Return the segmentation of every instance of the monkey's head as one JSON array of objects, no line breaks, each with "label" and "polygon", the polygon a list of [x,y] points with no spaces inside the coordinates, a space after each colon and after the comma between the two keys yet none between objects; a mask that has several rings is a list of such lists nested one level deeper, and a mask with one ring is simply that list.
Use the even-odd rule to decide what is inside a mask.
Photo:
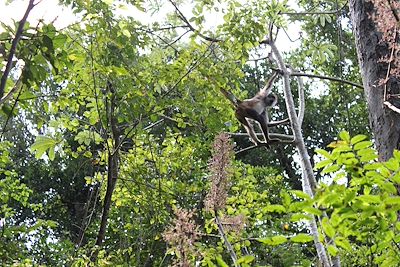
[{"label": "monkey's head", "polygon": [[272,94],[268,94],[264,99],[264,102],[266,107],[271,107],[275,106],[278,100],[278,98],[276,94],[270,93]]}]

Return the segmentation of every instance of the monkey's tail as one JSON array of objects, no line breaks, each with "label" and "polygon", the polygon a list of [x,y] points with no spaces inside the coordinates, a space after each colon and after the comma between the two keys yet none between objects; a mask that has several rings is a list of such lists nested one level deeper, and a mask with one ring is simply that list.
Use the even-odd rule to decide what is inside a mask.
[{"label": "monkey's tail", "polygon": [[228,91],[223,88],[220,88],[221,93],[235,106],[235,108],[242,102],[238,99],[236,97],[232,92]]}]

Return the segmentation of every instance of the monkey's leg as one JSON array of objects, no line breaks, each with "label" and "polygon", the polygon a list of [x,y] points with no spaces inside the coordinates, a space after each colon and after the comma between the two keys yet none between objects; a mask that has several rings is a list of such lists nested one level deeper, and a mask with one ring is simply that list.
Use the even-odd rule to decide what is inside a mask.
[{"label": "monkey's leg", "polygon": [[269,137],[268,124],[269,124],[268,119],[266,112],[264,112],[257,117],[257,121],[260,125],[263,133],[265,142],[264,144],[268,144],[273,142],[277,142],[280,140],[276,139],[272,139]]},{"label": "monkey's leg", "polygon": [[245,122],[247,123],[242,123],[246,130],[246,131],[250,137],[251,141],[256,145],[259,145],[263,143],[263,142],[259,140],[256,134],[252,125],[252,124],[249,123],[245,117]]}]

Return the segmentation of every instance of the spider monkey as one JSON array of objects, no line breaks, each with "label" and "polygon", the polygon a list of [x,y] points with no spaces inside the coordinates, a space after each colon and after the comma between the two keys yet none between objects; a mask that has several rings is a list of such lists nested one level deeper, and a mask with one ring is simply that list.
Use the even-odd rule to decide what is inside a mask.
[{"label": "spider monkey", "polygon": [[[277,76],[282,73],[276,70],[273,74],[264,87],[252,98],[246,99],[242,101],[238,99],[231,93],[220,87],[221,92],[233,103],[236,109],[235,112],[235,116],[244,127],[251,138],[251,141],[256,145],[263,145],[278,141],[280,141],[276,139],[271,139],[269,136],[268,128],[275,125],[286,122],[287,120],[282,121],[273,123],[269,123],[268,114],[268,109],[276,105],[278,99],[276,94],[271,93],[272,86]],[[260,124],[263,134],[264,138],[264,142],[258,139],[253,127],[249,122],[249,119],[256,121]]]}]

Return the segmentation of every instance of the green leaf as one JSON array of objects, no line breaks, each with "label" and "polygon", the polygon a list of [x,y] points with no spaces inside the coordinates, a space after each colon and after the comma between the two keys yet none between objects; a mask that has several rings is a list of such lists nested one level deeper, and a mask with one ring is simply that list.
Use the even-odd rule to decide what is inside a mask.
[{"label": "green leaf", "polygon": [[48,155],[50,160],[53,161],[55,158],[55,146],[51,147],[49,149]]},{"label": "green leaf", "polygon": [[322,27],[325,27],[325,17],[323,16],[320,17],[320,22]]},{"label": "green leaf", "polygon": [[279,235],[277,236],[262,238],[256,240],[267,245],[273,245],[273,246],[282,244],[286,242],[287,242],[287,238],[285,236]]},{"label": "green leaf", "polygon": [[385,191],[391,194],[395,194],[397,193],[397,189],[392,183],[388,182],[383,182],[385,183],[381,184],[381,188]]},{"label": "green leaf", "polygon": [[357,196],[356,198],[366,203],[373,204],[377,204],[381,202],[381,198],[379,196],[375,195],[359,195],[361,196]]},{"label": "green leaf", "polygon": [[342,237],[337,237],[339,238],[334,239],[334,241],[336,245],[341,247],[348,251],[351,251],[352,249],[350,242],[346,239]]},{"label": "green leaf", "polygon": [[321,222],[322,228],[327,235],[331,238],[333,238],[335,234],[335,230],[330,223],[328,219],[329,218],[324,217],[322,220],[322,224]]},{"label": "green leaf", "polygon": [[350,134],[346,131],[342,131],[341,133],[340,131],[339,137],[343,140],[349,142],[350,142]]},{"label": "green leaf", "polygon": [[315,168],[317,169],[321,169],[321,168],[325,167],[333,162],[331,159],[325,159],[327,160],[323,160],[315,164]]},{"label": "green leaf", "polygon": [[244,263],[248,264],[254,261],[255,257],[251,255],[248,255],[244,256],[240,258],[235,262],[238,264]]},{"label": "green leaf", "polygon": [[394,197],[389,197],[385,199],[384,200],[383,202],[387,205],[400,205],[400,196],[392,196]]},{"label": "green leaf", "polygon": [[265,212],[276,212],[281,213],[286,212],[286,208],[284,206],[280,205],[268,205],[262,210]]},{"label": "green leaf", "polygon": [[315,152],[320,155],[324,156],[326,158],[330,158],[331,154],[327,151],[322,149],[316,149]]},{"label": "green leaf", "polygon": [[350,143],[354,145],[355,144],[359,143],[359,142],[364,140],[368,137],[365,135],[357,135],[352,138],[351,139]]},{"label": "green leaf", "polygon": [[291,237],[291,241],[297,243],[305,243],[313,241],[313,237],[312,236],[308,234],[301,233],[295,236]]},{"label": "green leaf", "polygon": [[357,152],[363,151],[364,152],[359,154],[363,154],[362,155],[360,159],[361,162],[369,162],[378,158],[378,157],[374,150],[372,149],[364,149],[366,150],[361,150]]},{"label": "green leaf", "polygon": [[335,246],[331,245],[328,245],[327,249],[330,255],[335,256],[337,255],[338,251],[338,250]]},{"label": "green leaf", "polygon": [[300,213],[295,213],[297,214],[293,214],[290,219],[291,220],[289,221],[296,222],[304,220],[311,220],[311,216]]},{"label": "green leaf", "polygon": [[129,38],[130,36],[131,38],[131,33],[128,31],[130,30],[124,29],[122,30],[122,34]]},{"label": "green leaf", "polygon": [[272,237],[273,246],[274,245],[279,245],[284,243],[287,242],[287,238],[285,236],[279,235],[277,236]]},{"label": "green leaf", "polygon": [[229,265],[223,260],[221,256],[216,256],[216,260],[218,265],[222,267],[229,267]]},{"label": "green leaf", "polygon": [[293,194],[297,197],[302,199],[309,200],[311,199],[309,195],[306,193],[302,191],[298,190],[291,190],[288,192],[291,192]]},{"label": "green leaf", "polygon": [[38,160],[48,149],[52,149],[53,150],[49,151],[49,156],[50,160],[54,160],[54,148],[58,143],[58,141],[50,137],[44,136],[37,136],[35,141],[33,145],[30,148],[31,152],[35,153],[35,156]]},{"label": "green leaf", "polygon": [[384,163],[384,165],[389,169],[393,171],[398,171],[399,169],[399,161],[393,158],[390,158],[392,159],[388,159],[390,160]]},{"label": "green leaf", "polygon": [[280,194],[281,196],[283,205],[287,207],[288,206],[291,204],[291,198],[289,194],[287,194],[289,193],[283,190],[281,190]]},{"label": "green leaf", "polygon": [[32,92],[28,90],[24,90],[23,94],[22,92],[19,98],[19,100],[27,100],[36,98],[36,95],[32,93]]},{"label": "green leaf", "polygon": [[102,2],[103,2],[109,6],[111,6],[113,4],[114,0],[102,0]]},{"label": "green leaf", "polygon": [[326,174],[335,172],[339,170],[340,168],[340,166],[335,164],[332,165],[327,167],[323,169],[322,174]]},{"label": "green leaf", "polygon": [[393,153],[394,158],[398,160],[399,162],[400,160],[400,151],[398,150],[394,150]]},{"label": "green leaf", "polygon": [[306,207],[302,209],[304,210],[304,211],[310,214],[316,215],[318,216],[322,215],[322,211],[314,207]]},{"label": "green leaf", "polygon": [[372,142],[370,141],[364,141],[360,142],[354,145],[354,148],[355,150],[359,150],[370,147],[372,146]]}]

